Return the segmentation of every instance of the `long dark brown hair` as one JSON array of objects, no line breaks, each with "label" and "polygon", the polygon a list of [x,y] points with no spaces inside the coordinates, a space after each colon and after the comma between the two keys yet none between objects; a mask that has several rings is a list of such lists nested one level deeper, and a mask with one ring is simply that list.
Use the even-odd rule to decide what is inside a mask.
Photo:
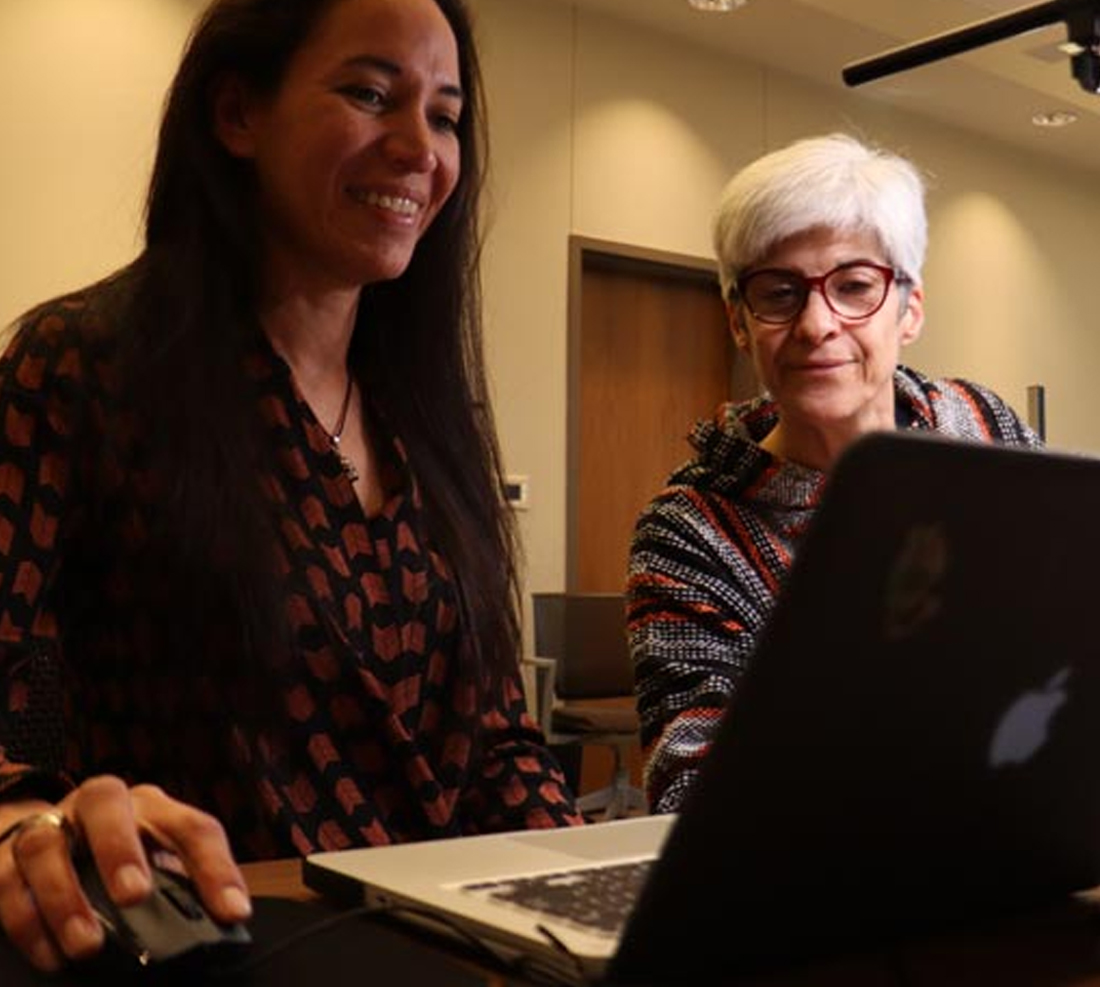
[{"label": "long dark brown hair", "polygon": [[[196,573],[220,572],[219,599],[234,599],[245,652],[260,662],[282,645],[276,629],[286,626],[270,565],[271,530],[256,518],[271,518],[255,479],[265,456],[253,397],[245,384],[242,364],[256,332],[259,231],[252,165],[228,154],[214,133],[212,99],[218,80],[234,75],[256,94],[274,94],[293,55],[328,10],[342,0],[214,0],[196,25],[167,99],[146,209],[146,247],[135,266],[135,287],[124,300],[130,332],[123,352],[128,394],[149,432],[149,448],[158,451],[171,480],[164,505],[164,524],[177,546],[175,564],[165,576],[178,582],[181,600],[193,592]],[[416,248],[409,267],[399,278],[365,289],[351,350],[353,370],[388,426],[400,437],[422,493],[428,530],[456,575],[477,669],[495,674],[512,666],[519,648],[516,542],[511,514],[504,502],[501,464],[483,363],[481,326],[479,202],[485,169],[484,100],[471,22],[463,0],[435,0],[456,36],[465,102],[459,125],[461,171],[456,188]]]}]

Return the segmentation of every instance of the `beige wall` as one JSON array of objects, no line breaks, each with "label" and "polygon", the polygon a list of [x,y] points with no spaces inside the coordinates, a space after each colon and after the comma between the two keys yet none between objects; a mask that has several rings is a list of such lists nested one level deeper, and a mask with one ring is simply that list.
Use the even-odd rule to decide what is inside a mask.
[{"label": "beige wall", "polygon": [[150,169],[161,102],[199,3],[191,0],[0,0],[0,293],[0,326],[31,304],[98,277],[132,257],[137,246],[144,187]]},{"label": "beige wall", "polygon": [[[925,337],[906,354],[910,363],[929,372],[967,374],[990,384],[1023,412],[1029,383],[1047,386],[1048,435],[1054,446],[1100,452],[1100,334],[1092,323],[1092,232],[1100,227],[1097,180],[915,117],[894,113],[854,91],[831,92],[590,13],[576,12],[562,0],[471,0],[479,21],[490,100],[494,168],[485,279],[490,367],[508,470],[530,477],[530,507],[521,515],[530,589],[557,589],[564,583],[567,237],[572,233],[683,254],[709,256],[708,224],[711,208],[727,175],[755,155],[794,137],[833,128],[854,128],[910,154],[935,178],[930,198],[931,244],[926,273],[928,320]],[[0,0],[0,217],[0,325],[37,300],[105,273],[133,255],[160,101],[199,3],[186,0]]]},{"label": "beige wall", "polygon": [[[498,182],[505,188],[506,214],[498,218],[486,271],[494,377],[508,469],[530,476],[530,508],[523,518],[530,589],[561,589],[565,574],[566,254],[567,232],[710,258],[708,226],[712,207],[728,174],[761,152],[803,135],[836,128],[853,129],[911,155],[933,179],[929,200],[931,243],[925,274],[928,319],[924,337],[904,354],[910,364],[934,374],[968,375],[988,383],[1025,414],[1028,384],[1046,386],[1048,439],[1057,446],[1100,453],[1100,335],[1091,316],[1092,231],[1100,227],[1098,180],[914,116],[889,111],[882,104],[851,90],[830,91],[586,11],[548,0],[474,0],[484,36]],[[553,162],[534,155],[532,144],[554,146]]]}]

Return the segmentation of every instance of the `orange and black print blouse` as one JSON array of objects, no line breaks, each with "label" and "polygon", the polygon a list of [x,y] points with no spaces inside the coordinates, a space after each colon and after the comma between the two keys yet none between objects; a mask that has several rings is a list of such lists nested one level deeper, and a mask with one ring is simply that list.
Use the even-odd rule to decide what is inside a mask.
[{"label": "orange and black print blouse", "polygon": [[[417,487],[394,439],[391,446],[398,477],[379,515],[368,517],[285,363],[260,339],[249,373],[258,387],[262,419],[279,453],[263,488],[277,520],[275,553],[286,616],[289,658],[273,673],[283,715],[277,728],[234,716],[242,672],[231,662],[215,675],[151,650],[165,609],[145,607],[157,580],[131,566],[156,508],[155,486],[121,469],[114,477],[123,495],[88,489],[113,473],[103,467],[104,449],[125,463],[127,450],[110,450],[101,433],[119,406],[109,328],[100,324],[86,292],[50,304],[18,328],[0,363],[0,797],[24,787],[53,796],[92,774],[113,773],[133,782],[151,782],[220,818],[240,860],[499,830],[581,823],[561,771],[526,709],[517,667],[486,695],[458,673],[465,640],[452,576],[425,529]],[[85,505],[98,497],[112,506],[91,516]]]}]

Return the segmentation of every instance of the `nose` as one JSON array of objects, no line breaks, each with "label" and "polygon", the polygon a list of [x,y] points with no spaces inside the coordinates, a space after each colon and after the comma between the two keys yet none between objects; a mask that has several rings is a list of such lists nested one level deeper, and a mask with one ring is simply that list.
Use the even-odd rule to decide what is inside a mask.
[{"label": "nose", "polygon": [[816,343],[825,339],[839,330],[839,319],[828,304],[825,297],[823,283],[810,284],[804,306],[796,318],[793,327],[795,333],[804,338]]},{"label": "nose", "polygon": [[433,143],[434,133],[429,121],[422,111],[410,110],[393,119],[393,126],[386,146],[389,157],[404,169],[414,172],[432,172],[439,162]]}]

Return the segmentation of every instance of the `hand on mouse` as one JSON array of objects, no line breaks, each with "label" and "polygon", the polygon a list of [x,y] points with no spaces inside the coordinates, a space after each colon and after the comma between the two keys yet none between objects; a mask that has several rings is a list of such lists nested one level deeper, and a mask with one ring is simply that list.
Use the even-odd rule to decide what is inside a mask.
[{"label": "hand on mouse", "polygon": [[69,960],[87,958],[103,948],[103,931],[81,888],[72,860],[73,840],[80,840],[92,855],[113,901],[120,905],[136,904],[151,892],[150,864],[145,847],[148,840],[177,857],[192,879],[213,919],[228,923],[243,921],[252,914],[245,882],[231,854],[223,828],[214,817],[166,795],[159,787],[145,785],[129,787],[120,779],[107,775],[87,780],[56,805],[35,801],[0,803],[0,833],[16,828],[0,846],[0,927],[34,967],[45,972],[57,971]]}]

